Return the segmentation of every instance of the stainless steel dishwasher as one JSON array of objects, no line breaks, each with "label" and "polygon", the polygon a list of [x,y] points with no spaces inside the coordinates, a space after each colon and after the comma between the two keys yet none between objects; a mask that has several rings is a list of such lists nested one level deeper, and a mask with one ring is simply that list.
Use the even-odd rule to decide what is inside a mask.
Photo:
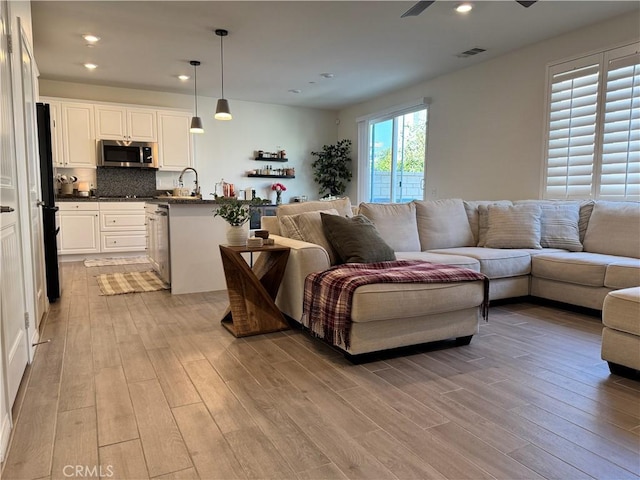
[{"label": "stainless steel dishwasher", "polygon": [[170,284],[171,280],[170,255],[169,220],[168,205],[158,205],[153,215],[154,217],[154,228],[151,230],[155,230],[155,259],[156,269],[160,277],[165,283]]}]

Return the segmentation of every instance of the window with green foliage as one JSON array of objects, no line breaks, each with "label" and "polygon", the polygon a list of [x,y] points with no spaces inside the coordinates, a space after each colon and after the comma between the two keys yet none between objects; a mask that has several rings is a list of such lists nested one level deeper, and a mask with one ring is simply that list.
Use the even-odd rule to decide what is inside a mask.
[{"label": "window with green foliage", "polygon": [[360,200],[373,203],[397,203],[410,201],[414,199],[424,200],[425,167],[427,128],[427,109],[425,104],[422,102],[416,105],[369,118],[360,123],[360,139],[359,146],[360,168],[363,173],[359,177]]}]

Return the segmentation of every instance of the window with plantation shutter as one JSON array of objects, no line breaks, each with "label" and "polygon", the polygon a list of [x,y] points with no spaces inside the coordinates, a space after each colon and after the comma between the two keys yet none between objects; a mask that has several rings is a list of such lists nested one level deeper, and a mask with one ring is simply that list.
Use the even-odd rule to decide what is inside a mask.
[{"label": "window with plantation shutter", "polygon": [[549,67],[547,135],[544,194],[545,198],[557,199],[586,198],[603,198],[619,200],[640,200],[640,62],[639,45],[636,44]]},{"label": "window with plantation shutter", "polygon": [[600,185],[598,197],[616,200],[633,199],[640,199],[640,55],[635,54],[609,61],[606,78],[606,91],[604,111]]}]

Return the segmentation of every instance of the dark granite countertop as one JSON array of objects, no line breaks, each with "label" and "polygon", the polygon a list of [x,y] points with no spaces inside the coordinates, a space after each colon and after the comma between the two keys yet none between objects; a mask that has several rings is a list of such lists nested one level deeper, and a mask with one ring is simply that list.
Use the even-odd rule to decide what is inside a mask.
[{"label": "dark granite countertop", "polygon": [[128,198],[122,197],[104,197],[94,196],[86,197],[64,196],[55,197],[55,202],[122,202],[145,202],[154,199],[151,197],[138,197],[134,198],[132,197]]},{"label": "dark granite countertop", "polygon": [[[215,205],[223,202],[215,199],[206,199],[176,198],[167,196],[149,197],[131,197],[127,198],[123,197],[102,197],[98,196],[88,197],[62,196],[54,198],[56,202],[139,202],[143,202],[160,204],[179,205]],[[261,207],[276,207],[276,204],[262,204]]]}]

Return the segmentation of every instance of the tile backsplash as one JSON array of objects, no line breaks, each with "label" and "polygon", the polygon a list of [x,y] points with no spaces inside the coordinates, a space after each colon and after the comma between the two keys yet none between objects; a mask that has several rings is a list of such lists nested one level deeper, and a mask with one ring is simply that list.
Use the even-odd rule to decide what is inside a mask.
[{"label": "tile backsplash", "polygon": [[152,170],[131,168],[107,167],[98,167],[96,171],[97,188],[96,192],[97,196],[154,196],[156,193],[156,171]]}]

